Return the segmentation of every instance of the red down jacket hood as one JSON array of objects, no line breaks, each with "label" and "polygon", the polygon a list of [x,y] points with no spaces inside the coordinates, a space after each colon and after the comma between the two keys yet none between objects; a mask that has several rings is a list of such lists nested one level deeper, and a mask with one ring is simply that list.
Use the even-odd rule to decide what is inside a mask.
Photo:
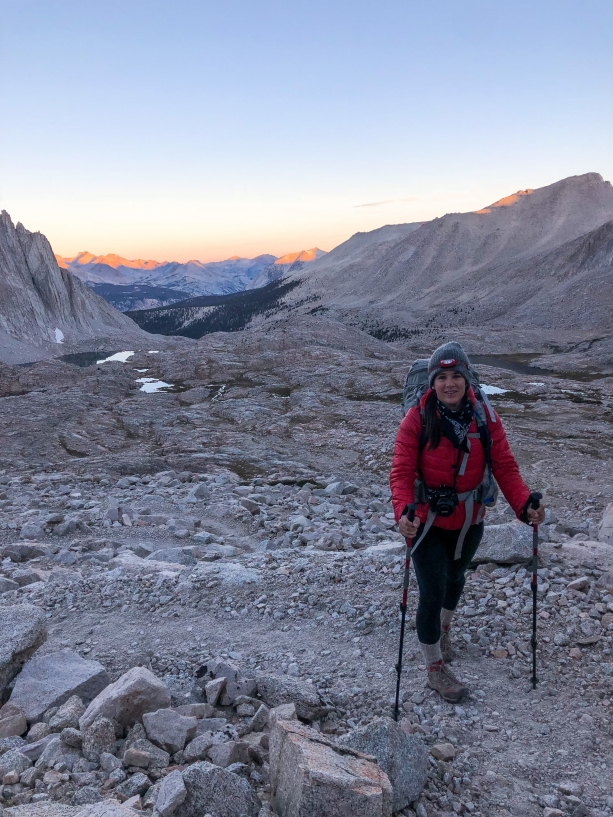
[{"label": "red down jacket hood", "polygon": [[[419,446],[422,429],[421,413],[432,390],[430,388],[421,399],[420,406],[411,408],[401,422],[396,439],[390,476],[390,485],[395,518],[397,522],[407,504],[413,504],[415,481],[418,477],[418,464],[426,484],[430,488],[453,485],[458,452],[449,439],[442,435],[438,448],[431,450],[427,442],[420,455]],[[491,461],[493,474],[503,494],[519,519],[531,492],[522,479],[516,462],[510,449],[500,418],[494,411],[495,421],[491,420],[486,410],[486,420],[491,442]],[[459,494],[476,488],[483,478],[486,466],[485,452],[479,440],[473,440],[464,475],[457,477],[456,489]],[[462,528],[465,517],[464,503],[460,503],[450,517],[436,517],[434,525],[441,528],[453,530]],[[427,516],[428,504],[418,505],[416,515],[424,523]],[[469,429],[470,434],[479,433],[474,416]],[[481,504],[475,503],[472,523],[474,523],[481,508]],[[478,402],[473,391],[470,387],[467,395],[474,405]]]}]

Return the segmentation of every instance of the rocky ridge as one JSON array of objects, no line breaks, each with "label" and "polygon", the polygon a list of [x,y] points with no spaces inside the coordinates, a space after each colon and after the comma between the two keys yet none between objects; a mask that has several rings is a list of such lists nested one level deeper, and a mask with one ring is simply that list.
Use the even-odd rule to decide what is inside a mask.
[{"label": "rocky ridge", "polygon": [[484,349],[502,352],[547,355],[549,368],[613,372],[613,347],[608,310],[613,283],[613,245],[611,235],[613,220],[613,188],[596,173],[568,178],[536,190],[521,191],[477,212],[448,214],[428,222],[386,226],[367,233],[359,233],[320,258],[313,259],[305,269],[289,268],[278,279],[278,265],[272,265],[272,284],[219,301],[192,301],[130,314],[147,331],[198,338],[210,332],[267,326],[306,315],[326,316],[365,331],[381,340],[416,343],[426,350],[437,346],[452,330],[472,354]]},{"label": "rocky ridge", "polygon": [[610,335],[610,321],[600,305],[608,302],[612,278],[610,224],[613,219],[613,187],[597,173],[571,177],[542,188],[517,193],[475,213],[451,213],[425,223],[390,226],[353,237],[310,265],[307,272],[289,273],[287,281],[299,283],[286,298],[286,307],[300,311],[322,310],[360,326],[409,332],[419,329],[481,327],[549,330],[550,338],[562,342],[565,331],[590,330],[593,336]]},{"label": "rocky ridge", "polygon": [[14,226],[8,213],[3,210],[0,219],[0,341],[2,360],[10,362],[39,359],[61,348],[84,340],[121,335],[124,341],[129,338],[143,340],[147,337],[131,320],[115,310],[72,275],[58,267],[48,240],[40,233],[32,233],[19,223]]}]

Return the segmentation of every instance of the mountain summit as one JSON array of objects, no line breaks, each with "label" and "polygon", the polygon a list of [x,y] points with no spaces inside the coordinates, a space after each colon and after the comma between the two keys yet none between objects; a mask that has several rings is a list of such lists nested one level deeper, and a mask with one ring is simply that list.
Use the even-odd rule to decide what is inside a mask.
[{"label": "mountain summit", "polygon": [[304,264],[318,259],[324,256],[326,252],[316,247],[298,252],[285,255],[277,259],[274,263],[276,265],[288,265],[290,266],[299,263]]},{"label": "mountain summit", "polygon": [[536,280],[532,271],[537,267],[541,271],[546,256],[554,263],[557,250],[613,220],[613,187],[596,172],[568,178],[542,188],[522,190],[476,212],[448,214],[424,223],[389,226],[367,233],[358,233],[323,257],[310,264],[307,276],[299,270],[287,274],[287,281],[298,283],[287,297],[288,304],[307,301],[332,309],[369,311],[374,315],[409,327],[438,313],[443,324],[455,325],[450,315],[462,305],[480,321],[511,316],[522,305],[521,314],[527,319],[526,301],[536,298],[549,283],[542,273]]},{"label": "mountain summit", "polygon": [[102,265],[116,270],[121,268],[141,270],[142,269],[156,269],[167,264],[167,261],[160,262],[152,260],[145,260],[141,259],[129,260],[122,257],[116,254],[112,254],[96,256],[86,251],[82,251],[73,257],[62,257],[58,255],[55,256],[59,266],[66,269],[70,269],[74,273],[77,269],[90,270],[93,266]]},{"label": "mountain summit", "polygon": [[303,269],[305,265],[309,265],[327,255],[327,252],[315,247],[309,250],[305,250],[298,252],[285,255],[275,260],[274,263],[263,269],[247,288],[249,289],[256,289],[267,285],[289,274]]}]

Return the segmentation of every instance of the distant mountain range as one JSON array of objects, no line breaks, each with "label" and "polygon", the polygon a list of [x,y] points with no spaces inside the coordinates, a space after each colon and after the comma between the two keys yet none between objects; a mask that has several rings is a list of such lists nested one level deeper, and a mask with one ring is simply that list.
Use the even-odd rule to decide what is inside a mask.
[{"label": "distant mountain range", "polygon": [[561,344],[571,336],[613,361],[613,187],[596,172],[572,177],[541,188],[522,190],[473,213],[451,213],[427,222],[387,226],[354,236],[328,253],[315,249],[278,258],[263,256],[253,259],[234,258],[209,264],[125,260],[116,256],[97,257],[83,253],[58,265],[46,237],[14,225],[6,211],[0,216],[0,358],[10,363],[54,355],[61,348],[104,337],[141,338],[141,329],[94,293],[91,286],[104,292],[106,299],[128,310],[134,303],[152,308],[130,311],[130,317],[147,332],[198,338],[212,331],[234,331],[289,315],[318,314],[350,324],[388,341],[426,333],[488,339],[504,335],[506,346],[517,344],[521,331],[529,329],[535,344],[547,334]]},{"label": "distant mountain range", "polygon": [[55,256],[59,266],[70,271],[115,307],[123,311],[163,306],[193,296],[229,294],[263,286],[290,272],[300,270],[307,264],[324,256],[325,252],[317,248],[286,255],[279,258],[266,254],[251,259],[235,256],[220,262],[202,262],[194,259],[185,263],[137,259],[129,260],[113,254],[100,256],[95,256],[88,252],[81,252],[73,257]]},{"label": "distant mountain range", "polygon": [[[201,303],[193,300],[131,316],[148,331],[195,336],[225,328],[233,330],[289,312],[327,314],[389,340],[411,337],[425,329],[446,331],[453,327],[489,327],[511,331],[515,328],[606,332],[612,336],[611,307],[613,300],[613,187],[596,172],[571,177],[542,188],[522,190],[476,212],[448,214],[427,222],[389,225],[367,233],[358,233],[325,255],[313,259],[306,268],[287,268],[277,287],[274,280],[251,302],[248,293],[238,302],[232,302],[234,314],[228,312],[231,303]],[[243,323],[236,319],[239,307]]]}]

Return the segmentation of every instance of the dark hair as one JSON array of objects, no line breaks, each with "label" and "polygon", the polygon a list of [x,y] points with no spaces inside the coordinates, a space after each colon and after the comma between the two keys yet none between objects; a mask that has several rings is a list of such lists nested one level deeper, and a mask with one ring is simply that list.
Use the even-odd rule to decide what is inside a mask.
[{"label": "dark hair", "polygon": [[426,400],[424,408],[424,426],[426,441],[429,445],[429,449],[435,449],[440,445],[442,426],[441,419],[437,412],[436,408],[437,398],[436,394],[433,390]]}]

